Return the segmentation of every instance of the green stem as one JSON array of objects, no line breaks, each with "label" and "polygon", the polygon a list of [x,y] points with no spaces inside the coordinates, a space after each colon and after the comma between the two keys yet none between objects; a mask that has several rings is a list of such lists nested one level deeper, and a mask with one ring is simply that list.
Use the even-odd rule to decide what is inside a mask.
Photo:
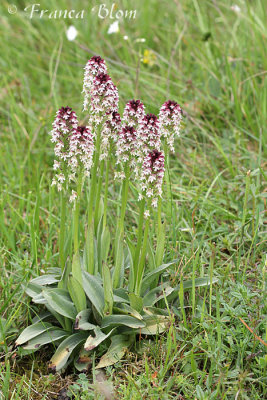
[{"label": "green stem", "polygon": [[100,202],[101,190],[103,178],[104,166],[104,161],[103,159],[100,163],[100,172],[98,182],[96,198],[95,207],[95,220],[98,221],[99,221],[99,208]]},{"label": "green stem", "polygon": [[162,203],[162,199],[160,196],[158,200],[157,217],[158,232],[157,234],[159,239],[161,231],[162,227],[162,219],[161,215]]},{"label": "green stem", "polygon": [[119,233],[122,234],[124,229],[124,222],[126,210],[127,201],[128,197],[129,183],[129,166],[127,166],[125,172],[125,178],[123,182],[122,194],[121,205],[121,212],[119,222]]},{"label": "green stem", "polygon": [[101,135],[101,131],[102,130],[98,129],[97,134],[95,149],[93,161],[93,165],[91,177],[90,194],[89,198],[88,211],[88,227],[90,227],[93,222],[93,202],[94,198],[95,190],[94,191],[96,185],[97,173],[98,166],[100,153]]},{"label": "green stem", "polygon": [[107,215],[107,204],[108,194],[109,176],[110,161],[110,156],[109,156],[106,163],[106,168],[105,183],[104,200],[104,206],[103,223],[103,227],[107,226],[106,225]]},{"label": "green stem", "polygon": [[134,259],[133,263],[134,271],[135,281],[136,283],[137,275],[138,263],[139,259],[141,246],[142,242],[143,232],[144,210],[145,206],[145,200],[144,198],[141,200],[139,214],[138,228],[137,241]]},{"label": "green stem", "polygon": [[145,261],[147,250],[148,235],[149,231],[149,226],[150,220],[151,219],[147,218],[145,224],[145,228],[143,240],[143,245],[138,266],[137,273],[136,285],[135,290],[135,294],[140,295],[142,279],[144,270]]},{"label": "green stem", "polygon": [[65,265],[64,249],[65,239],[65,234],[66,226],[65,228],[66,212],[66,193],[65,188],[66,190],[66,184],[64,184],[64,188],[61,192],[61,211],[60,224],[59,243],[59,258],[61,270],[63,272]]},{"label": "green stem", "polygon": [[82,186],[82,174],[80,173],[78,177],[77,190],[77,196],[74,213],[74,254],[76,254],[79,250],[79,221],[80,205]]}]

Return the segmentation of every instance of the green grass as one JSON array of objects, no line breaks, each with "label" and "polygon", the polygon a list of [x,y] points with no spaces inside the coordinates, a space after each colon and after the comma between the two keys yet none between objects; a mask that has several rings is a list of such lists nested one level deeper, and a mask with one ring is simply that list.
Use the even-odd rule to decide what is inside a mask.
[{"label": "green grass", "polygon": [[[50,352],[36,353],[23,360],[11,347],[20,330],[30,322],[33,308],[23,293],[22,284],[56,264],[59,221],[59,197],[55,189],[51,188],[53,156],[53,150],[48,133],[56,111],[62,104],[72,106],[82,119],[82,89],[83,67],[90,55],[99,54],[107,60],[110,73],[120,92],[121,106],[134,96],[142,99],[149,112],[157,113],[162,102],[171,97],[180,103],[185,112],[184,127],[181,138],[176,142],[176,153],[171,158],[172,208],[164,204],[168,232],[165,261],[177,257],[179,262],[169,279],[174,285],[182,279],[193,279],[208,274],[219,278],[219,283],[209,288],[201,288],[180,294],[180,299],[170,307],[173,323],[168,333],[152,341],[142,338],[122,362],[107,370],[106,374],[116,390],[116,399],[266,399],[266,348],[255,335],[267,342],[265,289],[266,271],[266,136],[267,98],[265,74],[267,69],[266,44],[266,9],[264,0],[236,1],[241,10],[238,14],[231,9],[233,2],[227,0],[205,1],[190,0],[172,1],[118,1],[118,9],[137,9],[137,19],[120,23],[120,32],[109,36],[106,31],[112,21],[99,19],[90,10],[97,2],[75,1],[44,1],[41,8],[87,10],[83,20],[28,19],[23,10],[29,3],[13,0],[19,9],[15,15],[8,14],[8,2],[1,3],[1,24],[0,63],[1,79],[0,102],[1,139],[0,152],[0,247],[1,263],[0,286],[0,398],[7,399],[50,399],[73,378],[48,377],[46,367]],[[131,201],[127,211],[128,235],[134,237],[133,223],[137,206]],[[145,49],[153,51],[157,59],[154,66],[145,65],[138,59]],[[66,40],[65,29],[73,23],[80,33],[74,43]],[[77,398],[94,398],[94,391],[90,394],[77,394]],[[242,322],[240,318],[254,331],[253,335]],[[135,42],[139,38],[146,38],[145,43]],[[128,42],[122,38],[128,34]],[[112,226],[112,214],[108,220]]]}]

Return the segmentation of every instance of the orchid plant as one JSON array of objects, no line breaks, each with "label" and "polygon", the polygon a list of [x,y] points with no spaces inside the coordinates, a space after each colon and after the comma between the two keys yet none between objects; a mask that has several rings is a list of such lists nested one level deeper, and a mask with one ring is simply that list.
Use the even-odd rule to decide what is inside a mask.
[{"label": "orchid plant", "polygon": [[[53,168],[55,172],[52,184],[56,186],[61,196],[61,207],[58,266],[49,270],[46,274],[33,279],[26,285],[25,290],[34,303],[41,305],[43,311],[38,311],[32,321],[32,325],[23,330],[15,345],[22,347],[24,352],[34,351],[45,345],[52,343],[56,349],[49,366],[52,371],[60,371],[72,362],[80,372],[90,368],[94,354],[102,356],[96,368],[112,365],[124,356],[126,349],[135,341],[136,335],[153,335],[166,331],[170,321],[168,311],[159,307],[161,298],[167,300],[172,295],[178,296],[179,291],[171,286],[169,281],[164,281],[164,271],[178,260],[164,264],[165,225],[162,221],[161,209],[163,186],[168,180],[166,172],[169,160],[168,156],[169,150],[174,151],[174,137],[179,136],[182,114],[180,106],[175,101],[168,101],[160,108],[159,117],[146,113],[144,104],[139,100],[132,100],[127,103],[121,116],[119,112],[119,97],[117,88],[108,74],[105,61],[100,56],[94,56],[86,64],[83,84],[84,110],[88,118],[86,126],[80,125],[76,114],[70,107],[63,107],[57,112],[51,134],[51,140],[54,145],[55,159]],[[136,196],[139,217],[135,242],[128,239],[126,227],[126,216],[128,196]],[[109,196],[120,186],[120,206],[117,213],[115,227],[109,227]],[[156,228],[156,250],[148,263],[147,256],[151,251],[151,227],[153,218]],[[85,234],[80,234],[85,225],[81,223],[81,201],[84,197],[87,203]],[[71,230],[67,223],[69,201],[72,209],[73,219]],[[104,341],[109,346],[107,352],[103,355]],[[80,242],[83,235],[86,243]]]}]

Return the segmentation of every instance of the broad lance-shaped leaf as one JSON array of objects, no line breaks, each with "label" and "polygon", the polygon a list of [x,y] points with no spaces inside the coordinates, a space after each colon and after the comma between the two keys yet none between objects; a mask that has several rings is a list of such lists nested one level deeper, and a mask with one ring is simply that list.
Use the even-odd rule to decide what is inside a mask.
[{"label": "broad lance-shaped leaf", "polygon": [[96,368],[97,369],[103,368],[114,364],[120,360],[124,355],[127,349],[133,342],[134,336],[118,335],[117,335],[111,338],[111,344],[107,352],[101,358]]},{"label": "broad lance-shaped leaf", "polygon": [[104,334],[100,329],[99,327],[96,327],[94,331],[95,331],[95,335],[94,337],[90,335],[87,339],[84,346],[85,350],[90,351],[97,347],[97,346],[110,336],[114,329],[111,330],[108,334]]},{"label": "broad lance-shaped leaf", "polygon": [[140,331],[141,334],[150,335],[154,335],[159,334],[167,330],[170,322],[170,318],[166,316],[160,315],[146,315],[148,316],[144,316],[144,321],[146,325],[143,329],[142,327]]},{"label": "broad lance-shaped leaf", "polygon": [[110,247],[110,233],[108,228],[106,227],[105,227],[102,232],[101,237],[101,256],[102,264],[106,264],[107,259]]},{"label": "broad lance-shaped leaf", "polygon": [[60,280],[59,276],[55,274],[46,274],[41,276],[40,276],[31,280],[31,284],[36,284],[42,286],[50,285],[56,283]]},{"label": "broad lance-shaped leaf", "polygon": [[104,296],[105,306],[104,313],[108,313],[107,312],[110,314],[112,313],[113,305],[113,294],[112,281],[110,272],[109,267],[105,264],[103,264],[102,269],[103,282],[104,292]]},{"label": "broad lance-shaped leaf", "polygon": [[78,312],[79,312],[86,309],[87,304],[86,303],[86,298],[83,287],[80,283],[74,276],[70,276],[68,282],[68,290],[71,298]]},{"label": "broad lance-shaped leaf", "polygon": [[131,307],[137,311],[137,312],[141,312],[143,308],[143,299],[139,296],[134,293],[129,293],[129,296]]},{"label": "broad lance-shaped leaf", "polygon": [[88,322],[91,314],[91,309],[87,309],[82,311],[77,315],[75,322],[74,329],[77,330],[93,330],[97,327],[96,326]]},{"label": "broad lance-shaped leaf", "polygon": [[54,327],[50,323],[42,321],[34,324],[24,329],[23,331],[15,342],[16,346],[19,346],[27,342],[37,336],[49,330],[54,329]]},{"label": "broad lance-shaped leaf", "polygon": [[70,296],[66,290],[57,288],[52,288],[54,289],[45,289],[43,290],[43,294],[49,305],[49,306],[59,314],[74,320],[77,314],[76,308],[75,307],[71,300]]},{"label": "broad lance-shaped leaf", "polygon": [[74,349],[78,346],[83,342],[84,342],[86,337],[86,333],[84,332],[80,332],[70,336],[67,338],[60,344],[55,353],[51,359],[49,365],[49,369],[53,370],[52,371],[52,372],[56,372],[60,370],[65,367]]},{"label": "broad lance-shaped leaf", "polygon": [[[196,278],[195,281],[195,288],[200,287],[204,287],[209,286],[211,282],[210,277],[202,277],[200,278]],[[169,301],[173,300],[176,297],[178,297],[180,288],[180,285],[176,286],[171,294],[168,298]],[[193,281],[191,280],[186,280],[188,281],[183,281],[183,290],[186,291],[192,288],[193,286]],[[212,284],[216,283],[220,280],[218,278],[214,277],[212,279]]]},{"label": "broad lance-shaped leaf", "polygon": [[83,287],[86,294],[89,299],[94,306],[97,311],[100,315],[101,316],[103,316],[104,312],[105,303],[104,302],[104,292],[103,288],[99,282],[99,279],[95,276],[91,275],[87,272],[83,270]]},{"label": "broad lance-shaped leaf", "polygon": [[57,329],[53,327],[54,328],[39,335],[33,339],[28,342],[23,348],[27,350],[32,350],[37,349],[46,344],[55,342],[69,335],[69,333],[61,329]]},{"label": "broad lance-shaped leaf", "polygon": [[173,260],[173,261],[166,264],[163,264],[159,266],[159,267],[145,275],[145,276],[143,279],[141,287],[141,293],[144,294],[145,292],[149,287],[151,283],[153,283],[156,278],[159,277],[160,273],[161,273],[165,270],[170,266],[176,263],[177,263],[178,259]]},{"label": "broad lance-shaped leaf", "polygon": [[127,315],[111,315],[103,318],[102,321],[101,328],[106,328],[112,326],[121,326],[119,325],[127,326],[133,328],[140,328],[145,327],[145,323],[142,321],[131,316]]},{"label": "broad lance-shaped leaf", "polygon": [[127,304],[123,303],[121,303],[117,306],[119,307],[113,307],[114,314],[118,314],[129,315],[138,319],[141,320],[143,319],[142,315],[133,308]]},{"label": "broad lance-shaped leaf", "polygon": [[144,306],[152,306],[158,302],[160,300],[168,297],[174,290],[167,282],[166,282],[161,285],[157,287],[146,294],[143,299]]}]

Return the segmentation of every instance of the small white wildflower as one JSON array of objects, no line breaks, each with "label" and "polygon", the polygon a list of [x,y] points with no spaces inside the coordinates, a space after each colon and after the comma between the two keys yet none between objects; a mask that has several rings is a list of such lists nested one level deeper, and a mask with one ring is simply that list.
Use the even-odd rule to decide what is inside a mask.
[{"label": "small white wildflower", "polygon": [[144,217],[145,219],[149,218],[150,214],[149,210],[146,210],[144,213]]},{"label": "small white wildflower", "polygon": [[241,12],[241,8],[237,5],[236,4],[231,6],[231,10],[237,13],[240,13]]},{"label": "small white wildflower", "polygon": [[77,38],[78,33],[77,29],[72,25],[67,29],[66,34],[68,40],[71,41],[75,40],[76,36]]},{"label": "small white wildflower", "polygon": [[124,35],[123,38],[125,41],[129,40],[129,37],[126,35]]},{"label": "small white wildflower", "polygon": [[119,21],[117,20],[110,25],[107,33],[109,34],[118,33],[119,31]]},{"label": "small white wildflower", "polygon": [[72,193],[69,199],[70,202],[72,203],[76,201],[77,197],[77,193],[73,190],[72,189]]},{"label": "small white wildflower", "polygon": [[146,41],[146,39],[144,38],[138,38],[134,41],[137,43],[145,43]]}]

